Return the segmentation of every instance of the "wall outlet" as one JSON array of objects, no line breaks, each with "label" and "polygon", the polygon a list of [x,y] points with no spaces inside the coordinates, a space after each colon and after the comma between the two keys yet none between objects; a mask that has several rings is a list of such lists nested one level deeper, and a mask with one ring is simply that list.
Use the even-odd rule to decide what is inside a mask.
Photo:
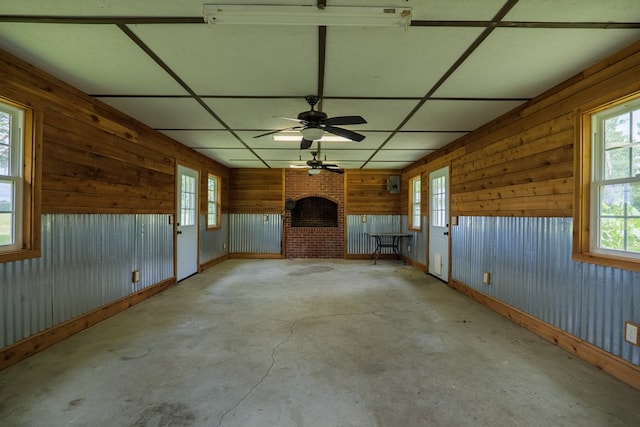
[{"label": "wall outlet", "polygon": [[412,249],[412,248],[409,244],[407,247],[407,252],[409,252],[410,253]]},{"label": "wall outlet", "polygon": [[361,217],[361,221],[362,223],[366,223],[367,221],[367,217],[366,215],[362,215]]},{"label": "wall outlet", "polygon": [[140,281],[140,271],[138,270],[134,270],[132,274],[132,282],[135,283]]},{"label": "wall outlet", "polygon": [[227,243],[223,243],[223,250],[226,250],[227,248]]},{"label": "wall outlet", "polygon": [[482,283],[486,285],[490,285],[491,281],[491,273],[487,272],[484,272],[483,275]]},{"label": "wall outlet", "polygon": [[631,322],[625,322],[625,340],[635,345],[638,345],[638,329],[640,326]]},{"label": "wall outlet", "polygon": [[269,217],[268,214],[264,214],[263,216],[263,220],[264,222],[268,222],[269,221]]}]

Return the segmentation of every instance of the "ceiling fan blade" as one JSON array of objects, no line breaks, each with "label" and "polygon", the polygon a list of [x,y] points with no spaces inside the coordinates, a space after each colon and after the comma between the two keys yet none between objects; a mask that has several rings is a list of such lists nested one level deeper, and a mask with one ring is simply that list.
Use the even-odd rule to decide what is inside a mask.
[{"label": "ceiling fan blade", "polygon": [[323,165],[321,168],[328,171],[340,174],[344,174],[344,170],[340,169],[338,169],[326,167],[328,165]]},{"label": "ceiling fan blade", "polygon": [[339,117],[334,117],[324,120],[324,123],[328,125],[342,125],[363,124],[367,124],[366,120],[360,116],[337,116]]},{"label": "ceiling fan blade", "polygon": [[300,123],[304,122],[302,120],[295,118],[286,117],[280,116],[273,116],[280,119],[282,119],[291,121],[295,121]]},{"label": "ceiling fan blade", "polygon": [[299,126],[294,126],[296,127],[291,127],[272,131],[255,136],[252,138],[259,138],[265,136],[274,134],[280,132],[284,131],[293,130],[300,128]]},{"label": "ceiling fan blade", "polygon": [[310,148],[313,143],[313,140],[308,140],[303,138],[301,141],[300,148],[301,149],[306,149]]},{"label": "ceiling fan blade", "polygon": [[366,138],[365,136],[355,132],[342,128],[335,127],[331,126],[324,126],[324,130],[333,134],[339,136],[349,139],[353,141],[359,142]]},{"label": "ceiling fan blade", "polygon": [[340,168],[340,166],[336,164],[329,164],[323,163],[323,165],[322,166],[326,168]]}]

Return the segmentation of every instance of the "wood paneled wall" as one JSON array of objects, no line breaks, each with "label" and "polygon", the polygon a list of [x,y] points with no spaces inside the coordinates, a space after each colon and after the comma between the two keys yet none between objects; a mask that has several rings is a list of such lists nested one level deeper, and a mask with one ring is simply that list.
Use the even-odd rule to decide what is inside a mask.
[{"label": "wood paneled wall", "polygon": [[[424,175],[447,164],[451,165],[451,215],[514,216],[572,216],[574,200],[574,147],[579,137],[578,119],[581,111],[640,90],[640,43],[636,43],[623,51],[596,65],[444,148],[423,158],[403,171],[403,182],[420,172]],[[422,191],[427,194],[428,188],[425,184]]]},{"label": "wood paneled wall", "polygon": [[209,171],[228,181],[229,173],[227,168],[180,144],[34,67],[4,51],[0,51],[0,95],[31,106],[43,113],[42,213],[175,213],[175,182],[176,164],[180,163],[199,170],[205,178]]},{"label": "wood paneled wall", "polygon": [[283,211],[284,207],[284,173],[282,169],[231,169],[230,182],[230,187],[231,199],[229,202],[229,211],[232,213],[279,213]]},{"label": "wood paneled wall", "polygon": [[402,203],[406,194],[406,188],[401,184],[401,192],[398,194],[389,193],[387,189],[387,179],[393,175],[400,176],[399,170],[375,170],[346,170],[346,214],[400,214]]}]

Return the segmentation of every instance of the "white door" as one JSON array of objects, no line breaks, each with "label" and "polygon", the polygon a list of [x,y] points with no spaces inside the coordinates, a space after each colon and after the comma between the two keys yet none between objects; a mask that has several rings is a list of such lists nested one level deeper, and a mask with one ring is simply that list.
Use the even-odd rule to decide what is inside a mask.
[{"label": "white door", "polygon": [[176,277],[178,281],[197,273],[198,265],[198,171],[179,165],[178,164],[177,185],[177,221],[176,225],[177,233],[177,268]]},{"label": "white door", "polygon": [[429,273],[448,283],[449,249],[449,167],[445,167],[429,174],[429,258],[428,269]]}]

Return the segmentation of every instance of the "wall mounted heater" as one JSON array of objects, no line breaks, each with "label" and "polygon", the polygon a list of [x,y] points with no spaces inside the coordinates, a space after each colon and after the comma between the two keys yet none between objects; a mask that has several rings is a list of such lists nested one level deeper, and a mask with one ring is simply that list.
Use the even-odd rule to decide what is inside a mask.
[{"label": "wall mounted heater", "polygon": [[340,6],[326,6],[322,9],[315,6],[244,5],[214,4],[203,4],[204,21],[210,24],[263,25],[303,25],[326,26],[387,26],[407,28],[411,23],[411,8],[391,7],[362,7]]}]

